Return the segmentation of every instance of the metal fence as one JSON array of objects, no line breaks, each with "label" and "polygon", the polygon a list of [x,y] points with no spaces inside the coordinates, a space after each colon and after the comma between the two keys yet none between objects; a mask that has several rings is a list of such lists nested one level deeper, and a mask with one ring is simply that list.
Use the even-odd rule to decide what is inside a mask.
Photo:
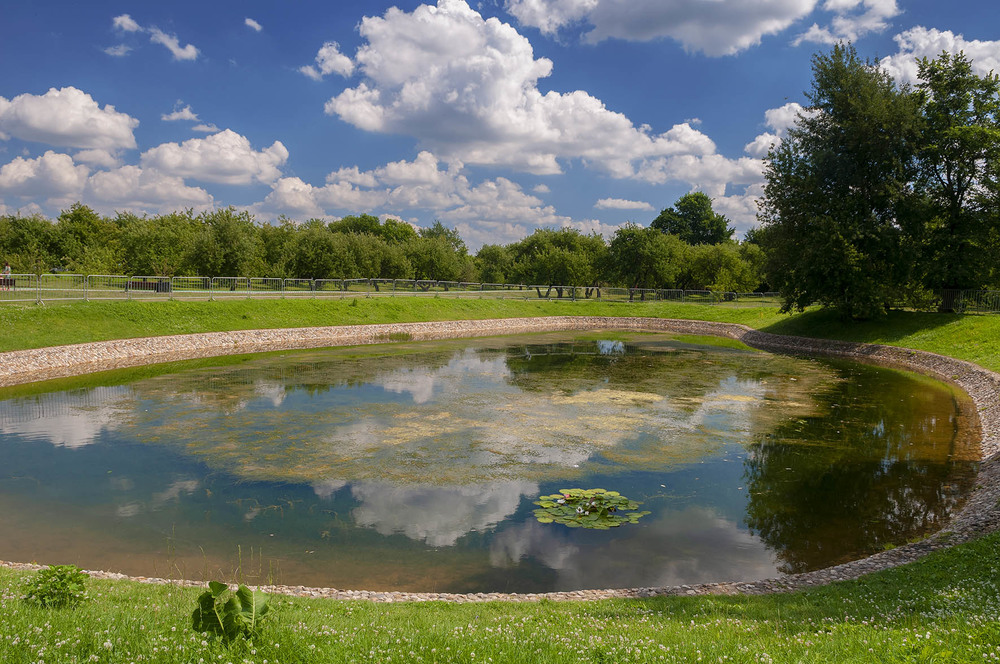
[{"label": "metal fence", "polygon": [[[644,289],[612,287],[510,284],[424,280],[361,279],[297,279],[236,277],[88,275],[59,273],[55,274],[13,274],[0,277],[0,303],[31,303],[104,300],[208,300],[285,298],[422,297],[625,302],[629,303],[669,301],[739,307],[779,307],[782,303],[779,294],[774,292],[724,292],[704,290]],[[943,290],[919,307],[924,310],[988,314],[1000,313],[1000,290]]]},{"label": "metal fence", "polygon": [[510,284],[424,280],[360,279],[301,279],[179,276],[175,277],[147,276],[58,274],[13,274],[0,279],[0,302],[48,302],[82,300],[212,300],[235,299],[383,297],[405,296],[496,299],[638,302],[674,301],[739,306],[780,306],[777,293],[724,293],[708,291],[636,289],[613,287]]},{"label": "metal fence", "polygon": [[943,290],[938,295],[936,306],[937,310],[961,313],[1000,313],[1000,291],[992,290]]}]

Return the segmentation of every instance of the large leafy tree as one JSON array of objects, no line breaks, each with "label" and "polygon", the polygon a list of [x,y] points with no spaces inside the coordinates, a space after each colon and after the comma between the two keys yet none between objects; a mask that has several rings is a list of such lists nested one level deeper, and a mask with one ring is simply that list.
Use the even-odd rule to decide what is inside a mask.
[{"label": "large leafy tree", "polygon": [[201,225],[193,244],[190,260],[192,273],[204,276],[221,276],[242,277],[263,274],[265,269],[263,244],[258,229],[251,214],[245,211],[240,212],[231,207],[200,215],[198,219]]},{"label": "large leafy tree", "polygon": [[573,228],[550,229],[541,227],[519,242],[509,245],[508,249],[513,265],[511,269],[512,277],[517,282],[534,285],[593,285],[598,282],[607,247],[603,238],[596,234],[584,234]]},{"label": "large leafy tree", "polygon": [[964,53],[954,55],[944,52],[933,60],[925,58],[918,61],[919,81],[917,87],[923,98],[924,125],[918,163],[919,167],[917,186],[922,195],[923,238],[923,265],[926,285],[932,288],[968,289],[985,287],[996,262],[996,185],[1000,172],[1000,81],[994,73],[977,77]]},{"label": "large leafy tree", "polygon": [[184,268],[188,267],[187,273],[192,273],[190,255],[201,228],[201,221],[195,218],[190,210],[153,217],[139,217],[130,213],[118,213],[115,222],[119,228],[122,258],[122,270],[129,275],[158,276],[172,276],[184,273]]},{"label": "large leafy tree", "polygon": [[685,266],[678,281],[678,286],[688,289],[705,289],[722,292],[749,292],[757,288],[764,281],[760,248],[752,244],[739,245],[729,242],[712,245],[701,245],[688,248]]},{"label": "large leafy tree", "polygon": [[701,192],[691,192],[678,199],[674,206],[664,209],[650,225],[664,233],[675,235],[684,242],[691,245],[707,244],[713,245],[732,239],[735,230],[729,226],[729,220],[724,216],[715,212],[712,207],[712,198]]},{"label": "large leafy tree", "polygon": [[612,282],[632,288],[673,288],[677,278],[685,261],[687,246],[677,236],[662,233],[658,230],[627,223],[617,229],[608,249],[606,273]]},{"label": "large leafy tree", "polygon": [[56,228],[52,222],[39,216],[0,216],[0,261],[9,261],[15,273],[44,272],[58,264],[58,259],[55,253],[55,240]]},{"label": "large leafy tree", "polygon": [[56,222],[54,237],[54,251],[62,267],[71,271],[86,274],[118,274],[122,269],[120,258],[120,249],[117,226],[109,219],[100,215],[89,207],[76,202],[69,209],[62,212]]},{"label": "large leafy tree", "polygon": [[476,253],[475,260],[478,271],[478,280],[489,283],[508,283],[512,268],[512,260],[510,252],[506,246],[495,244],[486,244]]},{"label": "large leafy tree", "polygon": [[760,215],[769,252],[768,279],[784,298],[784,309],[801,308],[814,302],[838,308],[846,316],[857,318],[879,317],[907,288],[912,262],[903,233],[915,170],[921,119],[919,95],[899,86],[876,63],[861,60],[852,46],[843,44],[813,58],[813,86],[806,96],[810,104],[788,135],[766,158],[764,195]]}]

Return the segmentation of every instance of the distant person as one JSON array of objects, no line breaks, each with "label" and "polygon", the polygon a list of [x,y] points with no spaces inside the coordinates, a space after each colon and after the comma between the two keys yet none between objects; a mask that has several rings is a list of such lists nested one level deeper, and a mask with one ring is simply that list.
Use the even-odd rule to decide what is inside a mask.
[{"label": "distant person", "polygon": [[5,291],[10,290],[12,283],[11,275],[12,271],[9,262],[5,261],[3,269],[0,272],[0,284],[2,284],[2,290]]}]

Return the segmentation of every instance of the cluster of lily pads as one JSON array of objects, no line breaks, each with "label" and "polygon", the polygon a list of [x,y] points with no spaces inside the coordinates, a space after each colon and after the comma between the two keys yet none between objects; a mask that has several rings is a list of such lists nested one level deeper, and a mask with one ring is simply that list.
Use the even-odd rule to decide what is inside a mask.
[{"label": "cluster of lily pads", "polygon": [[617,492],[603,489],[563,489],[557,494],[542,496],[533,503],[540,507],[534,511],[535,518],[542,523],[559,523],[573,528],[578,527],[606,530],[627,523],[637,523],[638,519],[650,513],[649,511],[636,511],[641,503],[631,500]]}]

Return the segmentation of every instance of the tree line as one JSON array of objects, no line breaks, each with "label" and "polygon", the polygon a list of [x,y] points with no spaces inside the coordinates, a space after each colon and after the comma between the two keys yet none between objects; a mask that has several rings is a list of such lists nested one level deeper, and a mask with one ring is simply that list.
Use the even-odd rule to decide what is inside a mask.
[{"label": "tree line", "polygon": [[609,242],[597,234],[585,234],[572,228],[542,228],[521,240],[507,244],[488,244],[472,255],[458,232],[438,222],[419,230],[404,222],[361,213],[330,222],[313,219],[298,224],[284,217],[274,224],[256,221],[250,213],[230,208],[197,214],[190,211],[141,217],[128,212],[104,217],[85,205],[75,204],[52,221],[39,216],[0,216],[0,259],[9,261],[14,272],[41,273],[54,270],[85,274],[116,274],[150,276],[256,276],[309,279],[374,278],[586,286],[607,285],[640,288],[671,288],[749,291],[763,286],[764,255],[758,244],[735,242],[727,219],[713,211],[708,196],[693,192],[665,210],[648,226],[625,224]]}]

